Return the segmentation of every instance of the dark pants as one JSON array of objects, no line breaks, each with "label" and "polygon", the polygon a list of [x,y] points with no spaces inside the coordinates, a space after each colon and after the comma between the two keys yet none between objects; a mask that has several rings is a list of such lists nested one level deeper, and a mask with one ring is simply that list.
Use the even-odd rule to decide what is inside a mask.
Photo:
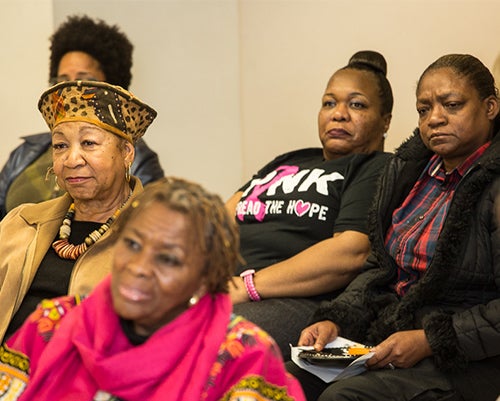
[{"label": "dark pants", "polygon": [[235,313],[242,316],[256,324],[272,336],[277,343],[283,355],[285,361],[290,359],[291,353],[289,344],[296,345],[300,336],[301,331],[307,326],[312,315],[319,305],[319,302],[300,298],[277,298],[273,299],[269,299],[258,302],[250,302],[234,305],[233,309]]},{"label": "dark pants", "polygon": [[476,361],[470,361],[466,371],[454,374],[449,377],[454,386],[466,401],[495,401],[500,395],[500,356],[498,356]]},{"label": "dark pants", "polygon": [[300,382],[306,395],[308,401],[415,401],[463,401],[463,398],[457,395],[450,382],[443,374],[439,372],[430,359],[426,359],[411,369],[397,369],[393,370],[387,369],[368,371],[360,375],[344,379],[331,383],[326,383],[314,375],[300,368],[292,362],[287,362],[286,366],[288,371],[294,375]]}]

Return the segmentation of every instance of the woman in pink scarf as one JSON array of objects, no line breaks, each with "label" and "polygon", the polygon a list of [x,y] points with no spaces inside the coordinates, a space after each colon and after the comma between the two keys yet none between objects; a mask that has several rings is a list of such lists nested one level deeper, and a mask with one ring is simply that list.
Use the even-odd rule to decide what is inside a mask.
[{"label": "woman in pink scarf", "polygon": [[122,214],[114,224],[115,254],[112,273],[82,302],[76,297],[66,297],[43,302],[20,329],[0,350],[0,399],[50,401],[68,400],[83,401],[121,400],[125,401],[266,400],[305,400],[298,382],[285,371],[280,353],[272,338],[252,323],[232,314],[227,284],[234,271],[238,257],[239,237],[232,218],[228,216],[223,203],[218,196],[208,193],[198,185],[180,179],[166,178],[148,187]]}]

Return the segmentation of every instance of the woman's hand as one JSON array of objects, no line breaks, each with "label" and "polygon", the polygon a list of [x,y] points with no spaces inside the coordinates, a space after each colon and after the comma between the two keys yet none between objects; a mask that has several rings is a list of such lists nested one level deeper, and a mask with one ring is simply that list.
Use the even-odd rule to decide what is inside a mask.
[{"label": "woman's hand", "polygon": [[394,333],[374,348],[373,347],[374,356],[368,360],[366,364],[368,368],[375,369],[387,367],[410,368],[423,359],[432,355],[432,351],[425,335],[424,330],[412,330],[410,331],[403,331]]},{"label": "woman's hand", "polygon": [[314,324],[303,329],[300,336],[298,344],[300,346],[314,346],[315,351],[321,351],[325,346],[327,344],[332,341],[337,337],[339,333],[339,329],[337,325],[331,321],[326,320]]}]

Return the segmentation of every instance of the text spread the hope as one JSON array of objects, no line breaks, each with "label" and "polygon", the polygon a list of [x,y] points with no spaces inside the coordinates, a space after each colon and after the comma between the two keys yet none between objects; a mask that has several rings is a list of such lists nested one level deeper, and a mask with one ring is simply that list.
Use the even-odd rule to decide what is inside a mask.
[{"label": "text spread the hope", "polygon": [[[299,170],[298,166],[281,166],[262,178],[253,180],[243,194],[242,199],[237,205],[236,214],[237,218],[242,221],[245,215],[253,215],[259,221],[263,221],[266,215],[275,214],[294,214],[299,217],[316,218],[320,220],[326,220],[326,215],[328,211],[328,206],[304,200],[302,196],[305,192],[314,191],[328,197],[328,183],[345,178],[340,173],[336,172],[325,174],[325,170],[316,168]],[[277,194],[279,188],[283,194],[296,194],[295,199],[291,195],[290,199],[269,199],[261,201],[259,197],[264,194],[268,199]]]}]

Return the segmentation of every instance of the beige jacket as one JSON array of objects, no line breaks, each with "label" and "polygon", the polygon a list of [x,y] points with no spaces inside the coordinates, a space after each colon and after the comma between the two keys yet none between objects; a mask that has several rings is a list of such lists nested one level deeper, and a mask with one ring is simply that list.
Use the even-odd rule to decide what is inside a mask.
[{"label": "beige jacket", "polygon": [[[56,235],[72,200],[70,195],[66,194],[60,197],[36,204],[27,204],[21,205],[8,213],[0,223],[0,340],[2,340],[12,318],[20,306],[28,290],[40,264]],[[102,236],[102,238],[77,259],[74,265],[70,280],[68,294],[88,294],[91,290],[111,269],[112,251],[111,242],[109,238],[113,227]],[[132,195],[127,204],[144,189],[140,181],[132,176],[131,183],[133,190]]]}]

